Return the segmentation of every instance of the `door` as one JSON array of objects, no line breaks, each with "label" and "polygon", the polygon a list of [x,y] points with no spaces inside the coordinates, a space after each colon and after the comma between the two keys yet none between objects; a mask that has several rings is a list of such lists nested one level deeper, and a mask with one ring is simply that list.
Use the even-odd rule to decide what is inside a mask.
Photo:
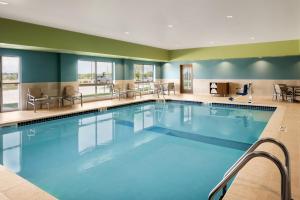
[{"label": "door", "polygon": [[0,93],[1,99],[0,97],[1,102],[0,106],[1,108],[1,112],[11,111],[16,110],[18,110],[20,106],[20,91],[19,87],[20,83],[20,61],[19,57],[14,57],[2,56],[4,57],[0,57],[0,70],[1,74],[0,79]]},{"label": "door", "polygon": [[193,72],[192,65],[190,64],[186,65],[181,65],[180,68],[180,92],[183,93],[193,93]]}]

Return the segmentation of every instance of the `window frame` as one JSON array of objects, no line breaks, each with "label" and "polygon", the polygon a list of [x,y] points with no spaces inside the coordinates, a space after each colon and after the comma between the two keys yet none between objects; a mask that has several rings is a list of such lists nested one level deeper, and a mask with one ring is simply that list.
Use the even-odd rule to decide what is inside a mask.
[{"label": "window frame", "polygon": [[[112,84],[115,83],[115,62],[111,61],[90,60],[79,59],[77,62],[77,80],[79,83],[79,87],[92,86],[94,86],[94,93],[92,94],[83,94],[84,97],[100,96],[104,95],[102,96],[108,95],[108,93],[99,93],[97,87],[100,86],[104,86],[104,92],[106,89],[106,87]],[[110,63],[111,65],[111,82],[108,84],[104,84],[98,83],[97,79],[98,79],[97,69],[98,67],[98,63]],[[79,62],[90,62],[92,68],[94,68],[91,70],[94,70],[92,74],[91,73],[92,78],[91,80],[95,82],[93,83],[80,83],[79,74]],[[111,89],[108,87],[107,90]]]},{"label": "window frame", "polygon": [[[0,81],[0,86],[1,84],[0,93],[0,112],[9,112],[19,110],[22,108],[22,101],[21,97],[22,97],[21,89],[22,69],[22,65],[21,67],[22,62],[21,57],[17,55],[0,55],[0,76],[1,74]],[[4,65],[3,62],[3,58],[17,58],[18,60],[18,79],[15,81],[9,82],[5,82],[3,79],[3,69]],[[17,85],[18,95],[19,95],[18,102],[17,101],[18,105],[17,108],[13,109],[7,109],[9,110],[4,109],[4,101],[3,97],[4,97],[3,91],[4,91],[3,89],[5,85]]]},{"label": "window frame", "polygon": [[[136,64],[133,64],[133,70],[134,82],[139,83],[148,83],[155,82],[156,78],[156,65],[154,64],[149,64],[141,63],[143,64],[138,63],[134,63]],[[145,75],[144,77],[145,71],[145,66],[152,66],[152,79],[151,81],[147,80],[145,80]],[[142,66],[142,71],[141,69],[142,73],[142,77],[141,80],[137,80],[136,77],[136,66]]]}]

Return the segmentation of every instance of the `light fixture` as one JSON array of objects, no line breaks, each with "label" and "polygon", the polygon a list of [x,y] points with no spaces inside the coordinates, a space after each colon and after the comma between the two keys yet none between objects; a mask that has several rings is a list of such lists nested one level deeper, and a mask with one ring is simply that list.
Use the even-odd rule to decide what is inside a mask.
[{"label": "light fixture", "polygon": [[7,5],[8,3],[9,2],[1,1],[0,0],[0,5]]},{"label": "light fixture", "polygon": [[129,35],[131,33],[127,31],[123,33],[127,34],[125,35]]},{"label": "light fixture", "polygon": [[229,19],[234,18],[232,17],[234,16],[230,15],[225,16]]},{"label": "light fixture", "polygon": [[255,37],[250,37],[251,40],[255,40]]},{"label": "light fixture", "polygon": [[173,28],[173,26],[174,25],[170,24],[169,23],[168,28]]},{"label": "light fixture", "polygon": [[216,44],[215,43],[214,41],[212,41],[208,43],[212,44]]}]

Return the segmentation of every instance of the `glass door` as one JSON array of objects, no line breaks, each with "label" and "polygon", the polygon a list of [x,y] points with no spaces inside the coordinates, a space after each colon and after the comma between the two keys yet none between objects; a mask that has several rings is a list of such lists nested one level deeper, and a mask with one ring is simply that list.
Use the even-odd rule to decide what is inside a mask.
[{"label": "glass door", "polygon": [[19,57],[8,57],[4,56],[0,58],[1,82],[0,86],[1,92],[1,112],[11,111],[16,110],[18,110],[20,106],[20,87],[19,89],[20,83],[20,61]]},{"label": "glass door", "polygon": [[193,74],[192,65],[181,65],[180,68],[180,87],[181,93],[193,93]]}]

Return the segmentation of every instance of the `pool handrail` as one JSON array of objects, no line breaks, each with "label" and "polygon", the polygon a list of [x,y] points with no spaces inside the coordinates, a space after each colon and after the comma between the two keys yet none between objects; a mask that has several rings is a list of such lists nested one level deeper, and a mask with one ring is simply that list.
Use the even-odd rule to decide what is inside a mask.
[{"label": "pool handrail", "polygon": [[288,192],[288,184],[289,178],[288,174],[287,169],[281,162],[278,158],[271,154],[263,151],[254,151],[252,152],[247,154],[241,158],[240,162],[231,169],[225,176],[216,186],[209,194],[208,198],[209,200],[213,200],[214,197],[218,191],[219,191],[226,186],[229,181],[252,159],[257,157],[261,157],[269,159],[273,163],[276,165],[280,172],[281,178],[281,200],[290,200],[289,197],[290,199]]},{"label": "pool handrail", "polygon": [[[272,143],[276,145],[281,149],[284,154],[285,158],[285,165],[287,169],[289,179],[288,182],[288,191],[290,199],[291,199],[291,175],[290,162],[290,158],[289,153],[285,145],[281,142],[273,138],[267,137],[259,140],[252,145],[240,158],[237,162],[230,167],[227,171],[224,176],[225,176],[237,165],[238,165],[242,158],[248,154],[256,150],[261,144],[266,143]],[[223,187],[223,192],[222,196],[224,196],[226,192],[227,185],[225,185],[224,189]]]}]

